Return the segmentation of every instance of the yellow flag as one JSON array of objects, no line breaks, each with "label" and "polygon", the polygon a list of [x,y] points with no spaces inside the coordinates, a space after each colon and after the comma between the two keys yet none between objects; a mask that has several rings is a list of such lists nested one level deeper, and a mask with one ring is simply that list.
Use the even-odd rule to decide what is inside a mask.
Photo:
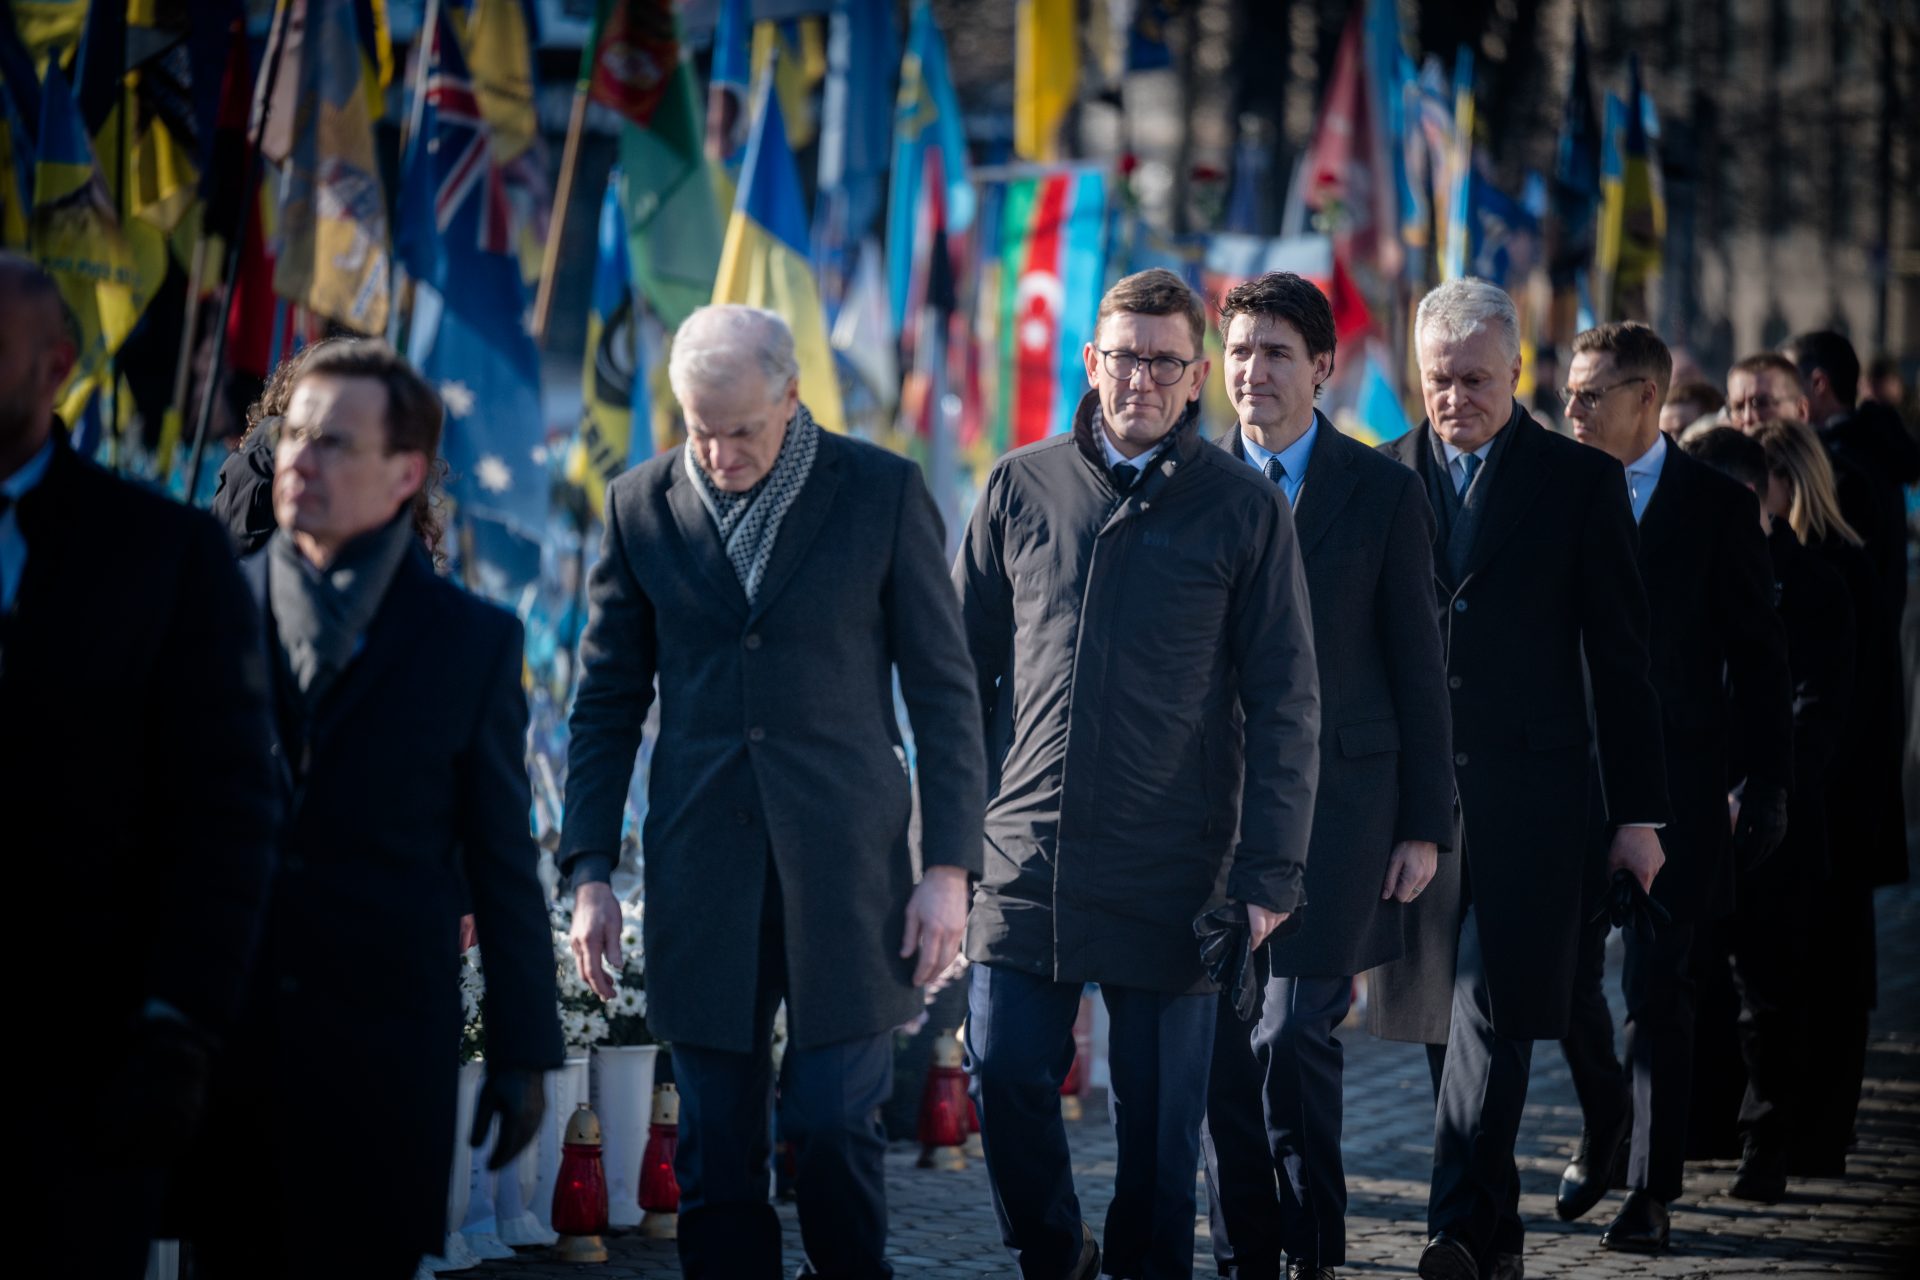
[{"label": "yellow flag", "polygon": [[1059,129],[1076,95],[1079,55],[1076,0],[1019,0],[1016,31],[1015,150],[1020,157],[1033,161],[1051,161],[1057,158]]}]

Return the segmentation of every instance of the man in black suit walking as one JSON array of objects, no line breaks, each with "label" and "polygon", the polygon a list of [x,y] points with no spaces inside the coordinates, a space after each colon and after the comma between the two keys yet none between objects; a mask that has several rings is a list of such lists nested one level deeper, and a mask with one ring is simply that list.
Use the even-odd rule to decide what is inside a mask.
[{"label": "man in black suit walking", "polygon": [[[278,813],[267,754],[267,685],[257,618],[214,521],[107,472],[73,451],[53,409],[75,359],[75,345],[56,285],[34,262],[0,252],[0,747],[0,786],[7,798],[7,847],[39,880],[76,889],[84,911],[23,906],[7,936],[16,1025],[34,1059],[58,1049],[60,1098],[18,1106],[16,1140],[38,1166],[22,1183],[23,1275],[143,1276],[164,1196],[200,1123],[208,1079],[240,1005],[264,903]],[[43,974],[53,955],[61,956],[59,981]]]},{"label": "man in black suit walking", "polygon": [[1454,761],[1465,857],[1445,863],[1415,909],[1415,941],[1407,957],[1379,969],[1373,1023],[1377,1034],[1427,1042],[1437,1090],[1435,1167],[1420,1274],[1427,1280],[1519,1276],[1524,1238],[1514,1152],[1533,1040],[1565,1035],[1580,930],[1592,752],[1597,745],[1609,827],[1607,862],[1649,889],[1664,860],[1655,827],[1669,820],[1658,704],[1647,674],[1648,611],[1635,560],[1633,519],[1618,463],[1541,428],[1513,399],[1520,371],[1518,324],[1511,298],[1485,281],[1462,279],[1443,284],[1421,301],[1414,328],[1427,419],[1381,449],[1420,473],[1439,521],[1434,554],[1453,718]]},{"label": "man in black suit walking", "polygon": [[1297,932],[1267,944],[1270,972],[1261,1012],[1251,1025],[1237,1017],[1227,992],[1217,1013],[1204,1148],[1214,1251],[1223,1273],[1250,1280],[1278,1278],[1284,1251],[1289,1278],[1313,1280],[1345,1264],[1345,1183],[1341,1159],[1342,1049],[1334,1031],[1348,1013],[1354,976],[1403,952],[1403,906],[1418,896],[1453,839],[1450,716],[1434,597],[1431,509],[1416,473],[1339,432],[1313,404],[1334,366],[1336,335],[1331,306],[1316,285],[1291,273],[1271,273],[1231,289],[1220,308],[1226,388],[1239,422],[1220,444],[1276,484],[1292,507],[1311,600],[1322,701],[1319,777],[1305,883],[1311,903]]},{"label": "man in black suit walking", "polygon": [[[1575,981],[1573,1022],[1562,1044],[1585,1115],[1582,1145],[1563,1176],[1555,1207],[1566,1221],[1582,1216],[1606,1194],[1618,1156],[1626,1150],[1628,1199],[1600,1240],[1609,1249],[1656,1253],[1667,1245],[1669,1205],[1681,1193],[1695,1018],[1690,956],[1699,931],[1732,909],[1734,856],[1751,873],[1774,852],[1787,831],[1787,789],[1793,777],[1791,699],[1784,632],[1773,607],[1770,562],[1752,493],[1671,445],[1657,427],[1672,368],[1671,353],[1651,327],[1632,322],[1604,325],[1576,336],[1565,395],[1576,438],[1620,462],[1639,532],[1638,561],[1651,612],[1651,677],[1661,702],[1672,821],[1660,834],[1667,860],[1652,894],[1672,917],[1650,936],[1632,928],[1625,933],[1626,1069],[1614,1057],[1612,1019],[1602,987],[1606,919],[1587,921]],[[1728,782],[1740,783],[1739,829],[1729,843]],[[1729,780],[1725,761],[1738,741],[1745,777]]]},{"label": "man in black suit walking", "polygon": [[[457,1052],[462,1016],[455,966],[463,911],[474,913],[485,966],[486,1067],[471,1137],[477,1147],[498,1117],[492,1164],[499,1168],[535,1136],[543,1109],[541,1073],[562,1063],[550,933],[528,821],[522,627],[511,615],[435,575],[427,548],[438,533],[430,480],[443,413],[435,391],[384,342],[331,344],[302,365],[284,419],[274,428],[276,533],[241,568],[270,625],[263,657],[275,676],[273,771],[287,814],[257,971],[233,1057],[217,1085],[214,1130],[194,1198],[198,1265],[206,1276],[405,1276],[442,1245],[457,1103]],[[301,1213],[349,1181],[383,1208],[353,1233],[310,1233]]]},{"label": "man in black suit walking", "polygon": [[[784,997],[789,1038],[778,1094],[784,1133],[797,1144],[800,1224],[810,1275],[888,1277],[881,1107],[892,1091],[891,1032],[922,1007],[919,989],[955,959],[966,919],[969,878],[980,873],[985,757],[958,604],[946,576],[940,518],[914,463],[817,427],[799,398],[793,336],[778,315],[750,307],[716,306],[698,310],[677,332],[669,374],[689,424],[688,443],[617,478],[609,488],[605,543],[589,580],[590,619],[582,644],[583,679],[572,716],[567,805],[560,857],[575,890],[573,948],[585,981],[611,996],[603,959],[618,966],[621,916],[608,886],[636,753],[658,678],[660,713],[644,834],[649,1027],[671,1044],[681,1101],[679,1250],[686,1276],[772,1280],[782,1274],[780,1224],[768,1199],[773,1015]],[[919,766],[910,773],[897,728],[894,674],[912,726]],[[922,874],[916,886],[908,825],[917,789]]]}]

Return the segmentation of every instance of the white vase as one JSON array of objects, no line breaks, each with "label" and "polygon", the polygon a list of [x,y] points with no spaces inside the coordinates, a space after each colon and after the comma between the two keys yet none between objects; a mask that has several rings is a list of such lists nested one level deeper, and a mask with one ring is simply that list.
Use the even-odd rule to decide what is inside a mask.
[{"label": "white vase", "polygon": [[497,1172],[488,1168],[498,1137],[499,1125],[496,1120],[480,1147],[471,1149],[468,1205],[464,1219],[458,1230],[474,1254],[481,1259],[505,1259],[515,1256],[512,1249],[498,1235],[496,1200],[496,1185],[501,1175],[513,1173],[518,1156],[504,1169]]},{"label": "white vase", "polygon": [[643,1216],[637,1203],[639,1171],[649,1131],[653,1085],[658,1045],[598,1047],[593,1051],[592,1106],[601,1123],[603,1156],[609,1199],[609,1224],[615,1228],[639,1226]]},{"label": "white vase", "polygon": [[502,1236],[511,1245],[542,1245],[555,1243],[558,1238],[550,1224],[554,1192],[558,1177],[564,1128],[579,1105],[587,1100],[589,1092],[590,1060],[586,1055],[568,1057],[562,1069],[545,1076],[547,1114],[534,1154],[535,1175],[532,1196],[526,1206],[527,1214],[532,1220],[532,1233],[524,1240],[515,1237],[528,1229],[523,1225],[503,1227]]},{"label": "white vase", "polygon": [[478,1265],[481,1259],[473,1250],[458,1227],[466,1218],[470,1189],[472,1151],[467,1142],[483,1070],[481,1062],[469,1062],[459,1067],[455,1132],[446,1217],[448,1226],[441,1254],[423,1258],[419,1265],[420,1274],[465,1270]]}]

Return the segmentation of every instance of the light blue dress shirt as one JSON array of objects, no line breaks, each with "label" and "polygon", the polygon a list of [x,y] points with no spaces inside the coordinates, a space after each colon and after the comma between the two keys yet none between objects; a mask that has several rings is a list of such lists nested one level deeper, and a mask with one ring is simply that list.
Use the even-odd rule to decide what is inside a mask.
[{"label": "light blue dress shirt", "polygon": [[1255,469],[1264,473],[1268,459],[1278,459],[1285,472],[1279,484],[1290,506],[1297,505],[1298,496],[1305,479],[1312,449],[1317,436],[1319,418],[1317,413],[1306,431],[1296,441],[1277,453],[1269,451],[1242,433],[1241,442],[1247,461]]},{"label": "light blue dress shirt", "polygon": [[11,500],[4,515],[0,515],[0,612],[10,612],[24,574],[28,548],[18,523],[17,502],[40,482],[48,468],[54,447],[50,437],[40,450],[10,476],[0,483],[0,491]]},{"label": "light blue dress shirt", "polygon": [[1653,445],[1641,457],[1625,465],[1625,473],[1629,491],[1633,517],[1636,523],[1640,522],[1660,479],[1669,446],[1664,433],[1658,433]]}]

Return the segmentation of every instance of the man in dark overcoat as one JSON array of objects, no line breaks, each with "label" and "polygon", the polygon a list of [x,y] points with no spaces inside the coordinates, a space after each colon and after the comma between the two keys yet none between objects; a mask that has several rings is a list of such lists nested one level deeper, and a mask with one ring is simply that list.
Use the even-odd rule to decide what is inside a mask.
[{"label": "man in dark overcoat", "polygon": [[1105,1227],[1106,1271],[1114,1276],[1183,1277],[1191,1273],[1195,1224],[1194,1184],[1217,997],[1200,964],[1193,923],[1221,894],[1243,907],[1254,947],[1299,907],[1318,764],[1319,696],[1307,592],[1288,503],[1275,485],[1200,437],[1195,423],[1206,372],[1203,304],[1178,276],[1159,268],[1124,278],[1106,293],[1083,362],[1090,387],[1066,432],[1002,457],[978,501],[955,568],[994,766],[984,868],[967,934],[972,980],[967,1040],[1001,1235],[1027,1278],[1089,1277],[1100,1271],[1100,1249],[1079,1216],[1058,1092],[1074,1057],[1073,1026],[1085,983],[1098,981],[1111,1018],[1109,1057],[1119,1165]]},{"label": "man in dark overcoat", "polygon": [[1378,970],[1370,1019],[1378,1035],[1427,1042],[1438,1095],[1428,1243],[1419,1263],[1424,1280],[1519,1276],[1524,1239],[1513,1150],[1525,1098],[1532,1041],[1565,1035],[1581,924],[1591,753],[1597,747],[1606,802],[1609,871],[1624,868],[1649,889],[1664,859],[1655,827],[1669,820],[1657,699],[1648,679],[1648,611],[1636,564],[1633,518],[1617,462],[1542,428],[1513,399],[1521,367],[1517,317],[1510,297],[1485,281],[1462,279],[1445,283],[1422,299],[1414,329],[1427,417],[1418,428],[1380,448],[1420,474],[1436,514],[1435,569],[1453,715],[1454,761],[1464,856],[1444,864],[1413,910],[1414,936],[1407,956]]},{"label": "man in dark overcoat", "polygon": [[[1638,563],[1651,610],[1650,676],[1660,698],[1672,821],[1660,833],[1666,860],[1652,894],[1671,917],[1649,933],[1630,927],[1625,934],[1626,1068],[1614,1057],[1612,1016],[1602,989],[1605,913],[1585,922],[1569,1034],[1561,1042],[1584,1113],[1583,1143],[1563,1176],[1555,1207],[1562,1219],[1577,1219],[1605,1197],[1619,1155],[1625,1154],[1628,1198],[1600,1240],[1607,1249],[1658,1253],[1668,1241],[1670,1203],[1681,1195],[1696,1016],[1690,954],[1707,929],[1732,908],[1734,860],[1754,871],[1773,854],[1788,830],[1788,793],[1793,777],[1792,701],[1784,632],[1773,606],[1772,575],[1755,495],[1674,447],[1657,426],[1673,368],[1670,352],[1650,326],[1631,322],[1603,325],[1575,337],[1565,402],[1577,439],[1621,463],[1638,530]],[[1740,830],[1729,838],[1728,786],[1740,789]],[[1741,774],[1730,778],[1726,764],[1733,742],[1740,744]],[[1589,906],[1599,907],[1606,885],[1590,885]]]},{"label": "man in dark overcoat", "polygon": [[[304,364],[275,437],[275,535],[241,567],[266,617],[276,712],[270,757],[288,814],[245,1025],[216,1090],[216,1116],[194,1196],[196,1254],[205,1276],[409,1276],[420,1256],[441,1251],[454,1140],[462,1009],[456,965],[462,910],[475,914],[485,973],[486,1071],[475,1108],[474,1145],[499,1117],[495,1168],[534,1137],[543,1111],[541,1072],[561,1065],[551,934],[529,833],[521,627],[513,616],[436,576],[419,532],[431,532],[429,465],[438,448],[443,409],[431,387],[383,342],[334,344]],[[348,1184],[379,1209],[348,1232],[314,1231],[307,1215]]]},{"label": "man in dark overcoat", "polygon": [[[971,877],[979,872],[984,759],[958,607],[945,576],[942,524],[916,465],[874,447],[820,430],[800,401],[793,337],[777,314],[735,305],[698,310],[677,332],[669,375],[688,422],[688,443],[617,478],[609,488],[605,543],[590,578],[582,682],[573,711],[561,862],[575,888],[574,949],[585,980],[610,995],[603,959],[618,965],[620,913],[608,886],[635,756],[658,680],[659,718],[644,834],[649,1027],[672,1045],[681,1103],[679,1252],[687,1276],[771,1280],[781,1274],[780,1225],[768,1198],[771,1021],[784,997],[788,1037],[779,1090],[783,1133],[796,1144],[798,1204],[810,1275],[889,1276],[879,1108],[891,1093],[891,1032],[923,1006],[919,989],[957,956]],[[917,748],[916,768],[904,756],[895,708],[895,673]],[[922,874],[916,886],[908,829],[917,790]]]},{"label": "man in dark overcoat", "polygon": [[1272,1279],[1286,1272],[1311,1280],[1345,1263],[1345,1184],[1341,1158],[1342,1050],[1335,1033],[1352,1003],[1353,975],[1401,955],[1404,906],[1420,894],[1453,839],[1450,715],[1434,600],[1431,510],[1416,473],[1339,432],[1313,404],[1334,366],[1336,334],[1331,305],[1317,286],[1295,274],[1271,273],[1231,289],[1220,308],[1226,387],[1239,421],[1220,444],[1278,487],[1291,504],[1309,588],[1321,695],[1320,766],[1305,884],[1311,904],[1296,932],[1267,944],[1270,971],[1261,1013],[1251,1026],[1236,1017],[1227,993],[1217,1014],[1204,1146],[1214,1253],[1225,1275]]},{"label": "man in dark overcoat", "polygon": [[21,1183],[21,1274],[142,1277],[164,1197],[201,1119],[209,1072],[231,1029],[254,950],[279,812],[266,754],[268,693],[257,619],[215,522],[80,458],[55,417],[55,404],[75,360],[75,345],[55,283],[33,262],[0,252],[0,724],[8,849],[33,866],[74,865],[72,885],[86,904],[78,937],[72,912],[22,898],[7,952],[19,1025],[58,1065],[58,1094],[21,1107],[15,1137],[35,1168]]}]

